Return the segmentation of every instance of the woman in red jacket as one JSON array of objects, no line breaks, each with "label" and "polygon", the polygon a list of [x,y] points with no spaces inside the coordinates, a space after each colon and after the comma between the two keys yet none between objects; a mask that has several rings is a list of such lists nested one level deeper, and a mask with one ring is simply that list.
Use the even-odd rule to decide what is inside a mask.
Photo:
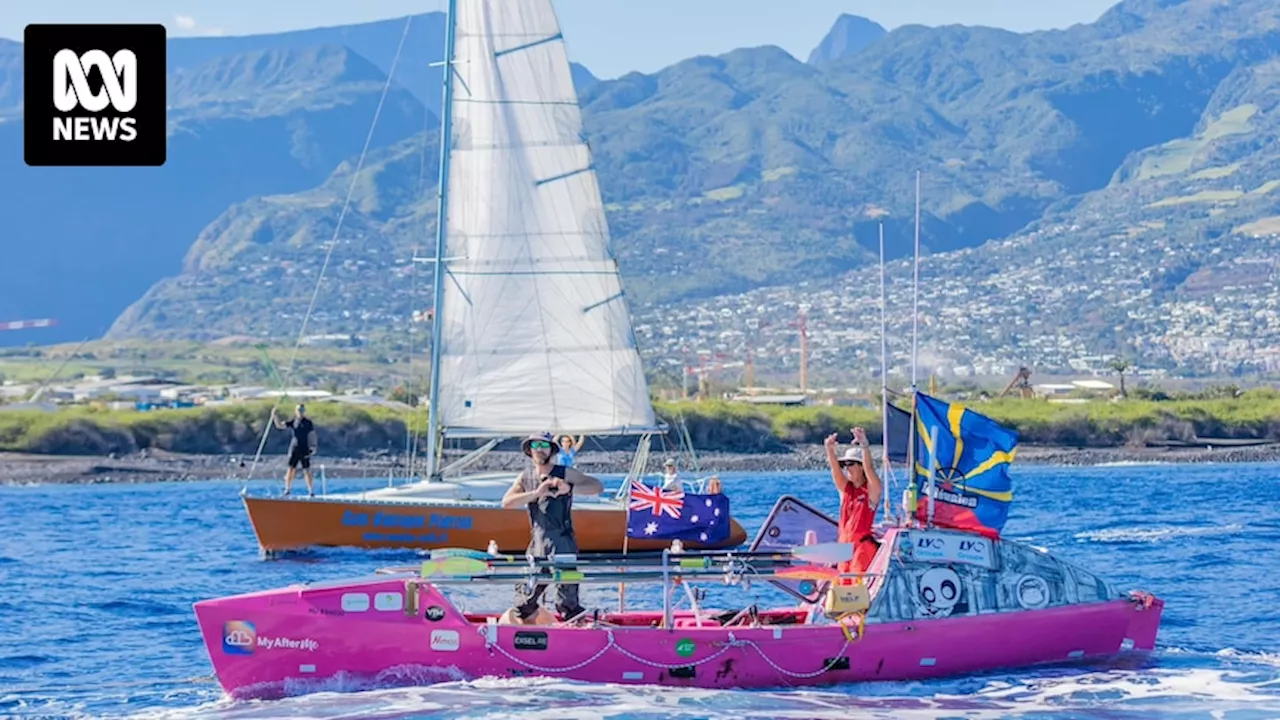
[{"label": "woman in red jacket", "polygon": [[838,434],[828,436],[824,443],[833,481],[841,497],[838,542],[855,543],[854,555],[851,559],[840,564],[840,573],[865,573],[880,546],[872,534],[875,514],[881,498],[882,486],[872,461],[865,432],[861,427],[852,428],[854,446],[849,448],[842,457],[837,458],[836,449]]}]

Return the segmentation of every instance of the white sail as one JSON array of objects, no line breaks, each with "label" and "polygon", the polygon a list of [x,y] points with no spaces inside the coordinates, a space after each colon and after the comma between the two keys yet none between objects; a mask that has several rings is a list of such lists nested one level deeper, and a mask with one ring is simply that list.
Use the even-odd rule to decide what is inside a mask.
[{"label": "white sail", "polygon": [[444,291],[441,315],[439,396],[441,425],[449,436],[476,436],[543,431],[601,434],[637,433],[655,427],[654,417],[615,258],[611,254],[603,204],[586,142],[565,46],[550,0],[459,0],[456,25]]}]

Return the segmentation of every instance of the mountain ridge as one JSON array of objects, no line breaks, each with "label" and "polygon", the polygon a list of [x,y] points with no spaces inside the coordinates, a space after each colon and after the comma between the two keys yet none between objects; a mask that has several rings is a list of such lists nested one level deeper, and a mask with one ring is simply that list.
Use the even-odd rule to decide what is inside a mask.
[{"label": "mountain ridge", "polygon": [[[1274,64],[1280,53],[1280,9],[1263,0],[1159,2],[1126,0],[1091,24],[1025,34],[962,26],[896,28],[866,45],[808,64],[771,45],[691,58],[650,74],[632,73],[579,88],[585,123],[628,293],[640,311],[713,306],[717,297],[745,297],[766,288],[840,286],[874,260],[877,227],[884,221],[890,259],[910,253],[914,170],[924,171],[923,243],[944,265],[981,279],[985,271],[956,262],[1009,263],[1017,254],[1067,267],[1072,248],[1105,255],[1121,235],[1148,244],[1141,250],[1235,232],[1279,212],[1268,184],[1280,180],[1280,154],[1272,152]],[[313,164],[312,185],[235,200],[186,237],[186,257],[113,324],[112,337],[228,333],[275,334],[298,321],[293,306],[309,295],[336,213],[332,184],[344,181],[331,152]],[[431,229],[435,173],[421,170],[436,159],[430,114],[419,114],[422,125],[379,142],[334,259],[343,270],[316,332],[404,328],[421,299],[368,278],[412,276],[406,259]],[[1151,256],[1159,276],[1149,302],[1181,302],[1182,267]],[[1124,346],[1100,328],[1128,327],[1124,318],[1103,307],[1071,329],[1106,345]],[[1242,258],[1251,253],[1247,242],[1230,245]]]}]

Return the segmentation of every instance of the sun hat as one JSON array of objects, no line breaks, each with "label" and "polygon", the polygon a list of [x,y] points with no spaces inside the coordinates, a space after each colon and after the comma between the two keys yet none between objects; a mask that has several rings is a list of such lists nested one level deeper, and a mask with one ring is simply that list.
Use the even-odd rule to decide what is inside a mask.
[{"label": "sun hat", "polygon": [[847,464],[860,463],[863,461],[863,450],[859,447],[850,447],[845,452],[843,456],[838,460],[841,465]]},{"label": "sun hat", "polygon": [[522,452],[527,456],[531,456],[531,443],[537,441],[543,441],[549,443],[550,447],[550,452],[555,452],[559,450],[559,446],[552,434],[548,432],[536,433],[532,434],[523,441],[521,445]]}]

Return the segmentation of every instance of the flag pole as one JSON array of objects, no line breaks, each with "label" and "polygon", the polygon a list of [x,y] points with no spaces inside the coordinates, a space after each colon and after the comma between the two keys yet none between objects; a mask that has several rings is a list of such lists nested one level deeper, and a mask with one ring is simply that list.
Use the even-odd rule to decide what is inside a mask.
[{"label": "flag pole", "polygon": [[935,505],[935,492],[936,476],[938,465],[937,451],[938,425],[933,425],[930,430],[931,444],[928,490],[927,493],[927,528],[932,528],[933,524]]},{"label": "flag pole", "polygon": [[904,492],[904,512],[903,525],[910,528],[914,525],[918,499],[916,488],[918,483],[916,442],[918,417],[918,396],[913,392],[911,396],[911,412],[907,451],[908,479],[907,486]]},{"label": "flag pole", "polygon": [[[627,507],[625,511],[624,536],[622,547],[622,554],[624,557],[628,554],[630,509],[630,493],[629,476],[624,478],[624,482],[628,482]],[[625,583],[619,580],[618,587],[618,613],[625,612]]]}]

